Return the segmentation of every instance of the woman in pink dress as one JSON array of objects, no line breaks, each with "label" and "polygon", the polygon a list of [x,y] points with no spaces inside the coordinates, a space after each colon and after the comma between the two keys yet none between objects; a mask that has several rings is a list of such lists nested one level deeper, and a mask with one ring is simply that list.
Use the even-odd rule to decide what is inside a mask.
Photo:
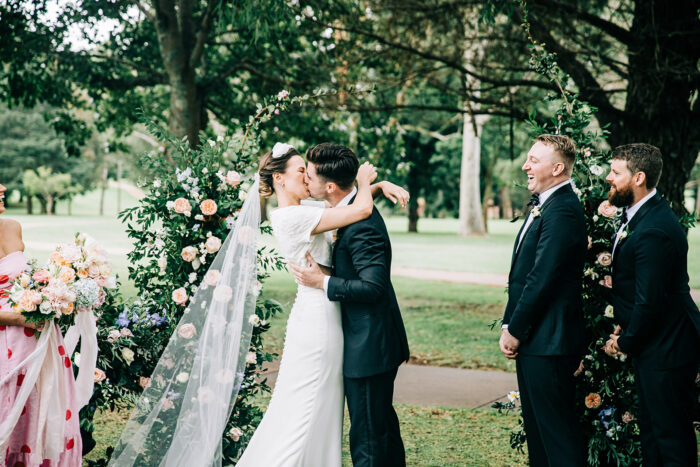
[{"label": "woman in pink dress", "polygon": [[[14,279],[26,269],[27,263],[23,253],[24,246],[21,235],[21,228],[18,222],[0,218],[0,381],[23,361],[35,349],[37,342],[35,326],[25,322],[23,317],[11,310],[8,300],[7,293]],[[63,374],[67,383],[65,424],[64,431],[64,449],[56,463],[46,459],[36,463],[38,421],[39,417],[39,395],[36,388],[32,391],[13,430],[4,454],[6,466],[17,467],[42,466],[79,467],[82,461],[82,446],[76,402],[73,370],[70,358],[62,351],[63,339],[58,331],[59,354],[63,356]],[[16,397],[23,382],[27,368],[21,368],[18,374],[0,387],[0,424],[5,420],[12,409]],[[6,188],[0,184],[0,215],[5,211],[4,198]]]}]

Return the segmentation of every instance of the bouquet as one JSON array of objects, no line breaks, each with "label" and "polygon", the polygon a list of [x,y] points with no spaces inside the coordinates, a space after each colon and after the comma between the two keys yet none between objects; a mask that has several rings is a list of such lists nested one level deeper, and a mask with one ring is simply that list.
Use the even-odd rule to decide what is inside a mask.
[{"label": "bouquet", "polygon": [[22,314],[27,322],[37,324],[40,329],[45,321],[55,320],[60,324],[73,325],[77,311],[94,311],[104,303],[106,296],[105,288],[116,288],[116,278],[111,273],[111,266],[103,250],[96,241],[87,235],[78,233],[73,243],[60,245],[42,268],[37,267],[35,261],[30,262],[28,269],[16,278],[9,292],[9,301],[14,311]]}]

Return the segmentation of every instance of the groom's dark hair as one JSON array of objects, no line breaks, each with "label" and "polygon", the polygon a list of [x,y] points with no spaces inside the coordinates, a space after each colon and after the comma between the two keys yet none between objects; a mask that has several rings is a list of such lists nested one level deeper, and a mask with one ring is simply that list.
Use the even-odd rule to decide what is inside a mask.
[{"label": "groom's dark hair", "polygon": [[332,143],[323,143],[310,147],[306,152],[307,161],[313,163],[316,169],[317,174],[327,180],[335,183],[343,190],[349,189],[353,184],[357,175],[359,164],[359,160],[353,151],[344,146]]}]

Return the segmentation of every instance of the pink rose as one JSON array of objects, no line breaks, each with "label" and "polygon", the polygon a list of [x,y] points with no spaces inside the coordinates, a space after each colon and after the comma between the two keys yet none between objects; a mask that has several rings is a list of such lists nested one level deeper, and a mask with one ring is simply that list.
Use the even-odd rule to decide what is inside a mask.
[{"label": "pink rose", "polygon": [[217,252],[220,248],[222,243],[220,239],[218,237],[212,236],[207,239],[207,240],[205,244],[206,250],[207,248],[208,253],[212,254]]},{"label": "pink rose", "polygon": [[235,171],[231,170],[232,171],[228,171],[226,175],[225,180],[227,184],[233,187],[237,186],[241,181],[241,177],[239,173]]},{"label": "pink rose", "polygon": [[133,337],[133,333],[127,328],[122,328],[120,332],[120,335],[123,337]]},{"label": "pink rose", "polygon": [[50,277],[48,272],[47,271],[42,269],[43,270],[38,270],[33,274],[32,279],[36,282],[44,283],[49,281]]},{"label": "pink rose", "polygon": [[171,399],[167,398],[164,398],[162,402],[162,410],[165,411],[172,409],[174,406],[174,405]]},{"label": "pink rose", "polygon": [[603,279],[599,283],[603,286],[608,288],[612,288],[612,277],[609,275],[605,275]]},{"label": "pink rose", "polygon": [[210,286],[213,286],[218,285],[217,284],[220,279],[220,273],[218,270],[212,269],[207,272],[204,277],[204,283]]},{"label": "pink rose", "polygon": [[121,336],[120,332],[121,331],[114,329],[109,332],[109,333],[107,338],[108,342],[113,343],[117,341]]},{"label": "pink rose", "polygon": [[237,442],[243,434],[239,427],[233,427],[229,432],[229,434],[234,442]]},{"label": "pink rose", "polygon": [[178,305],[183,305],[186,303],[188,299],[188,295],[184,287],[179,287],[181,288],[175,289],[172,293],[172,300]]},{"label": "pink rose", "polygon": [[636,418],[628,411],[624,413],[622,417],[622,421],[627,424],[633,421]]},{"label": "pink rose", "polygon": [[196,330],[195,326],[191,323],[185,323],[187,324],[183,324],[178,327],[178,335],[183,338],[187,339],[191,338],[195,335],[196,331]]},{"label": "pink rose", "polygon": [[139,379],[139,385],[144,389],[150,387],[151,381],[151,379],[150,378],[141,376]]},{"label": "pink rose", "polygon": [[617,208],[611,204],[606,200],[599,205],[598,209],[598,213],[603,216],[609,218],[615,217],[617,213]]}]

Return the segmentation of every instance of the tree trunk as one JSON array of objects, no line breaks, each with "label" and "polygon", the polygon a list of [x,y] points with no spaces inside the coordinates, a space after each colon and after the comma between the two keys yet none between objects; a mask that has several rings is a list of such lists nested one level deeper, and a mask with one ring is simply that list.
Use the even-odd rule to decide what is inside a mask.
[{"label": "tree trunk", "polygon": [[505,185],[501,186],[499,195],[501,207],[501,218],[512,218],[513,214],[512,203],[510,198],[510,194],[508,186],[504,184]]},{"label": "tree trunk", "polygon": [[101,183],[101,188],[99,208],[99,215],[102,216],[104,215],[104,206],[105,194],[107,186],[108,169],[105,164],[103,168]]},{"label": "tree trunk", "polygon": [[487,216],[488,208],[488,201],[493,198],[493,190],[492,186],[493,182],[493,175],[495,166],[497,159],[497,155],[493,154],[491,158],[487,161],[486,168],[486,172],[484,175],[485,188],[482,200],[482,214],[485,233],[488,233],[488,220]]},{"label": "tree trunk", "polygon": [[[460,178],[459,228],[459,236],[485,235],[486,231],[482,213],[480,186],[480,143],[481,121],[477,117],[475,125],[470,115],[466,112],[464,116],[461,173]],[[476,135],[473,127],[476,126]]]},{"label": "tree trunk", "polygon": [[26,203],[27,213],[28,215],[32,215],[33,213],[33,205],[32,200],[33,196],[28,194],[26,194]]},{"label": "tree trunk", "polygon": [[46,200],[43,196],[39,196],[38,198],[40,203],[40,213],[44,215],[48,214],[47,208],[47,204]]},{"label": "tree trunk", "polygon": [[48,194],[47,199],[47,215],[51,215],[55,214],[54,207],[55,201],[53,196]]},{"label": "tree trunk", "polygon": [[409,200],[408,209],[408,233],[418,233],[418,221],[419,217],[418,212],[418,204],[417,197],[412,196]]}]

